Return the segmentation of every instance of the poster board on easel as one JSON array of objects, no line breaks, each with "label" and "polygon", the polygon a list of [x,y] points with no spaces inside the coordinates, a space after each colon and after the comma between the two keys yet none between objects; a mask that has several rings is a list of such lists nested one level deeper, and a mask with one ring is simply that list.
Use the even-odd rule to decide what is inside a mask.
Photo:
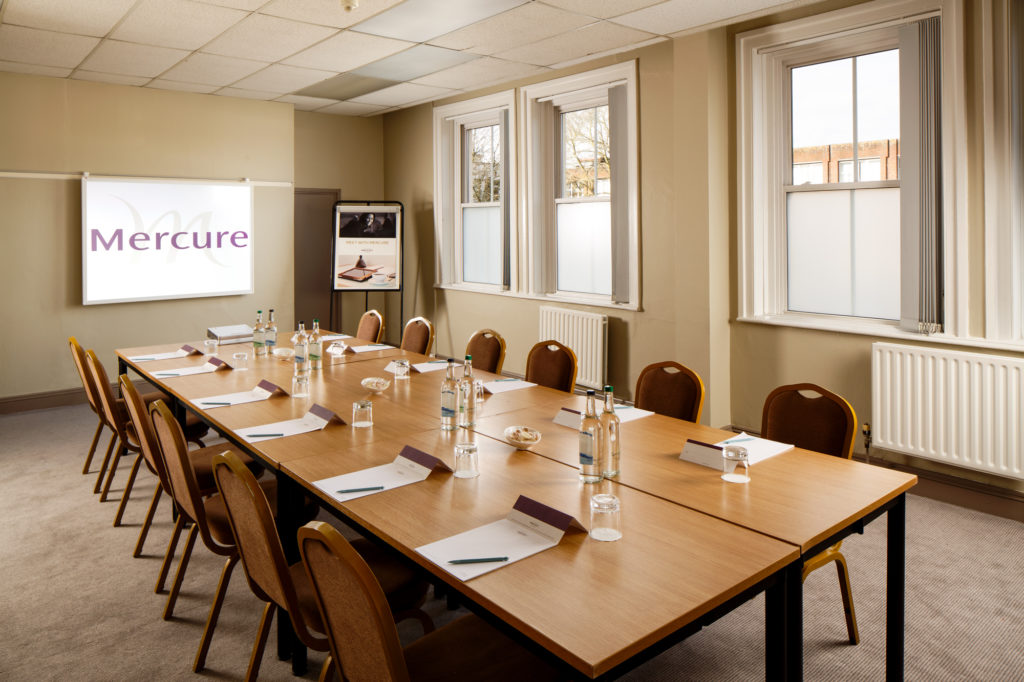
[{"label": "poster board on easel", "polygon": [[334,291],[400,291],[402,287],[403,208],[401,203],[388,201],[371,202],[361,201],[338,201],[334,208],[334,235],[332,257],[333,268],[332,285]]}]

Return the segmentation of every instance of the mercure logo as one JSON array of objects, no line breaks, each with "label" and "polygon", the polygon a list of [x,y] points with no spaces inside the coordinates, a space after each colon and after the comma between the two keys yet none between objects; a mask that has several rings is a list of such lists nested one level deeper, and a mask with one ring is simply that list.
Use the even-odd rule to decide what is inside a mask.
[{"label": "mercure logo", "polygon": [[174,232],[166,231],[147,232],[141,231],[132,232],[126,236],[123,228],[116,228],[105,237],[100,229],[92,228],[90,232],[90,250],[123,251],[127,242],[128,248],[138,251],[159,250],[170,248],[180,250],[197,249],[220,249],[229,247],[244,248],[248,246],[249,233],[241,230],[231,231],[201,232],[179,231]]}]

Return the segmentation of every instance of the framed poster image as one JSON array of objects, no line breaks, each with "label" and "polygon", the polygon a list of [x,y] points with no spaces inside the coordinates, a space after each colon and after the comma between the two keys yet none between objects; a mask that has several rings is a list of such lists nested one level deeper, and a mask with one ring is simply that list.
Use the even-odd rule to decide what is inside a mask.
[{"label": "framed poster image", "polygon": [[397,202],[362,202],[338,201],[334,208],[334,228],[332,286],[334,291],[392,291],[401,290],[401,272],[403,216],[402,205]]}]

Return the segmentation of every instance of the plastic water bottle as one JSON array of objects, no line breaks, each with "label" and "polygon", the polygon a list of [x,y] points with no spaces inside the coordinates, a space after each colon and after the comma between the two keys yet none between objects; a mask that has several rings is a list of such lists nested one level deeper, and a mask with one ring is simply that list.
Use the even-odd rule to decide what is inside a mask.
[{"label": "plastic water bottle", "polygon": [[262,357],[267,355],[267,349],[265,343],[265,338],[266,330],[263,323],[263,315],[262,310],[258,310],[256,323],[253,329],[253,339],[254,353],[255,357]]},{"label": "plastic water bottle", "polygon": [[599,450],[602,475],[606,478],[616,477],[620,471],[620,419],[615,413],[613,389],[612,385],[605,385],[604,390],[604,409],[600,416],[601,433]]},{"label": "plastic water bottle", "polygon": [[298,326],[298,331],[294,345],[294,354],[295,376],[301,378],[308,378],[310,370],[309,351],[309,338],[304,327],[304,321],[299,321]]},{"label": "plastic water bottle", "polygon": [[458,391],[458,406],[459,426],[470,427],[475,425],[475,417],[477,392],[472,370],[472,355],[465,355],[464,374],[459,382]]},{"label": "plastic water bottle", "polygon": [[596,483],[602,480],[598,449],[598,443],[601,425],[596,413],[595,396],[595,390],[587,390],[587,404],[585,413],[582,417],[579,432],[579,452],[580,478],[583,483]]},{"label": "plastic water bottle", "polygon": [[318,371],[322,369],[322,363],[323,345],[318,318],[314,318],[312,331],[309,337],[309,361],[311,370]]},{"label": "plastic water bottle", "polygon": [[265,329],[264,341],[266,352],[272,354],[276,348],[277,342],[277,327],[275,319],[275,313],[274,309],[269,309],[269,319]]},{"label": "plastic water bottle", "polygon": [[454,371],[454,359],[448,359],[446,376],[441,385],[441,431],[453,431],[457,428],[456,419],[458,384]]}]

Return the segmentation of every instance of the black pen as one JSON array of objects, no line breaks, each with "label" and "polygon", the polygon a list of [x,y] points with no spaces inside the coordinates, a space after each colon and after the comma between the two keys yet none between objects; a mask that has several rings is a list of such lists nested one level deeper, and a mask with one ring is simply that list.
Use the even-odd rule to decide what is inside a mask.
[{"label": "black pen", "polygon": [[199,404],[204,405],[231,405],[231,403],[229,402],[221,402],[216,401],[212,402],[202,402]]},{"label": "black pen", "polygon": [[181,376],[177,373],[169,372],[158,372],[154,374],[157,376]]},{"label": "black pen", "polygon": [[345,494],[363,492],[383,490],[385,486],[377,486],[365,487],[349,489],[337,490],[336,493],[339,494]]},{"label": "black pen", "polygon": [[249,434],[245,437],[250,438],[276,437],[281,437],[285,434],[281,433],[268,433],[264,434]]},{"label": "black pen", "polygon": [[501,557],[470,558],[462,559],[454,559],[447,562],[450,564],[471,564],[482,563],[501,562],[505,562],[510,559],[506,556]]}]

